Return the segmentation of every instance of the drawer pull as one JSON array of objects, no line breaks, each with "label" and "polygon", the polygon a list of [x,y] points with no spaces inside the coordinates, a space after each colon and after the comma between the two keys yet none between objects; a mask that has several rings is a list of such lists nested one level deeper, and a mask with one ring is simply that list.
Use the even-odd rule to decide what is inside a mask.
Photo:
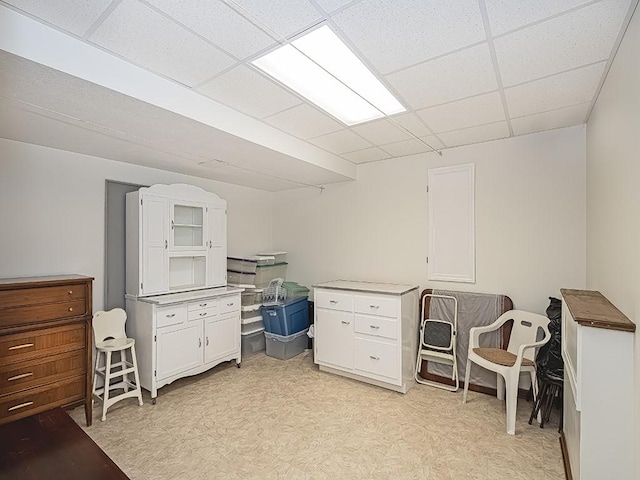
[{"label": "drawer pull", "polygon": [[176,314],[174,313],[172,314],[167,314],[166,316],[167,318],[171,318],[175,317]]},{"label": "drawer pull", "polygon": [[374,360],[378,360],[380,359],[379,357],[370,355],[370,358]]},{"label": "drawer pull", "polygon": [[202,317],[205,316],[208,314],[206,312],[202,312],[204,313],[201,313],[198,315]]},{"label": "drawer pull", "polygon": [[68,292],[69,295],[72,295],[73,293],[72,289],[71,291],[70,289]]},{"label": "drawer pull", "polygon": [[370,308],[374,309],[378,309],[381,307],[378,305],[370,305]]},{"label": "drawer pull", "polygon": [[375,329],[379,329],[380,327],[381,326],[374,325],[370,325],[370,328]]},{"label": "drawer pull", "polygon": [[205,307],[209,304],[206,303],[202,303],[198,305],[201,307]]},{"label": "drawer pull", "polygon": [[332,304],[336,304],[339,302],[336,300],[330,300],[329,304],[330,303]]},{"label": "drawer pull", "polygon": [[347,321],[342,320],[341,323],[347,325],[351,324],[349,323],[351,322]]},{"label": "drawer pull", "polygon": [[28,401],[30,402],[25,402],[21,404],[19,404],[9,408],[8,410],[9,412],[12,411],[20,409],[28,406],[33,405],[34,402],[32,401]]},{"label": "drawer pull", "polygon": [[199,348],[203,347],[202,346],[202,340],[203,339],[199,338]]},{"label": "drawer pull", "polygon": [[207,335],[206,340],[206,344],[208,347],[209,343],[209,338]]},{"label": "drawer pull", "polygon": [[73,307],[69,307],[68,311],[71,312],[73,312]]},{"label": "drawer pull", "polygon": [[230,307],[234,305],[234,302],[230,303],[226,303],[228,304],[226,305]]},{"label": "drawer pull", "polygon": [[33,374],[32,372],[28,372],[28,373],[21,374],[13,376],[7,379],[8,381],[12,381],[17,380],[28,377],[33,376]]},{"label": "drawer pull", "polygon": [[34,346],[34,344],[32,343],[25,343],[27,344],[23,344],[10,347],[9,348],[8,350],[17,350]]}]

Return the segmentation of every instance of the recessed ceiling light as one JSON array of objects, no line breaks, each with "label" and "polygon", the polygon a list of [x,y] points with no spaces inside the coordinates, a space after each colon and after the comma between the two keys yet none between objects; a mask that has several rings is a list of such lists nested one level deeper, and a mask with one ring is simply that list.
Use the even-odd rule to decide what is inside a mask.
[{"label": "recessed ceiling light", "polygon": [[402,105],[355,55],[335,34],[328,26],[324,26],[253,61],[254,65],[272,77],[300,94],[347,125],[351,125],[406,111]]}]

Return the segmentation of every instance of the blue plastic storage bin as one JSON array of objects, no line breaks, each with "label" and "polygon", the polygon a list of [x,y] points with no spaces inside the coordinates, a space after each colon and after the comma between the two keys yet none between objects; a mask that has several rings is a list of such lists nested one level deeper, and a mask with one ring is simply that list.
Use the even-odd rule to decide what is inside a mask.
[{"label": "blue plastic storage bin", "polygon": [[308,308],[308,301],[306,297],[297,299],[291,302],[279,305],[266,305],[262,307],[262,313],[264,326],[266,332],[282,336],[288,336],[299,332],[309,327]]}]

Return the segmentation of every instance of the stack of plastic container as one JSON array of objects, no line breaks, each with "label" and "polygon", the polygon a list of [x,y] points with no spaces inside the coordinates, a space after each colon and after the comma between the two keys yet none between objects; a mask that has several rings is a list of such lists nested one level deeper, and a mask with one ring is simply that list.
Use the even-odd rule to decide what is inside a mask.
[{"label": "stack of plastic container", "polygon": [[277,278],[285,279],[287,266],[286,259],[286,252],[270,252],[248,257],[227,257],[227,284],[241,286],[245,290],[241,295],[242,300],[241,313],[241,343],[242,357],[246,357],[258,352],[265,350],[265,338],[263,320],[260,309],[262,305],[264,288],[268,286],[272,279]]},{"label": "stack of plastic container", "polygon": [[282,287],[286,290],[285,302],[276,302],[263,305],[261,310],[265,330],[266,352],[268,356],[286,360],[302,353],[306,348],[308,343],[307,334],[309,327],[308,300],[309,289],[294,282],[283,282]]}]

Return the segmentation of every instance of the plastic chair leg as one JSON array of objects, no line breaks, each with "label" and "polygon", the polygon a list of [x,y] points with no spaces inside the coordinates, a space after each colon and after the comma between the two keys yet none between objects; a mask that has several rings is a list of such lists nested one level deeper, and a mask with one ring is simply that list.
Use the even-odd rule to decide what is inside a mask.
[{"label": "plastic chair leg", "polygon": [[463,394],[463,404],[465,404],[467,400],[467,396],[470,377],[471,367],[471,361],[467,359],[466,365],[465,378]]},{"label": "plastic chair leg", "polygon": [[515,427],[517,404],[517,393],[519,375],[509,375],[505,378],[506,394],[506,421],[507,433],[511,435],[515,435]]}]

